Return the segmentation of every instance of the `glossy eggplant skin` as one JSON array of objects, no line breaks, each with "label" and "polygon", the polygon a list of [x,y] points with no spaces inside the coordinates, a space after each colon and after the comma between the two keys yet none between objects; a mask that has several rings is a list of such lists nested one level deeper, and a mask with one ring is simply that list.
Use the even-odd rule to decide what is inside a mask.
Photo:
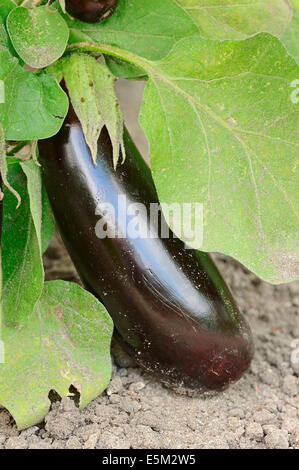
[{"label": "glossy eggplant skin", "polygon": [[113,11],[117,4],[117,0],[66,0],[65,3],[66,10],[71,16],[84,22],[91,23],[95,23],[99,21],[103,18],[107,18]]},{"label": "glossy eggplant skin", "polygon": [[[102,301],[113,319],[115,327],[115,337],[124,349],[145,369],[168,386],[183,392],[188,390],[199,391],[223,389],[238,379],[248,367],[253,353],[251,332],[245,320],[238,310],[222,277],[208,254],[186,248],[183,242],[173,236],[166,238],[112,238],[98,239],[95,232],[96,223],[101,220],[117,227],[119,234],[124,233],[126,221],[122,214],[116,214],[115,220],[109,218],[109,212],[102,211],[103,220],[97,209],[99,203],[109,203],[116,208],[118,196],[126,196],[127,206],[131,203],[143,203],[147,208],[158,200],[151,173],[125,130],[126,161],[114,170],[112,160],[112,149],[109,137],[104,127],[98,142],[97,167],[93,163],[83,135],[81,126],[71,108],[61,130],[56,136],[39,142],[39,147],[43,178],[62,238],[86,288]],[[149,218],[140,215],[138,221],[143,226],[150,223]]]}]

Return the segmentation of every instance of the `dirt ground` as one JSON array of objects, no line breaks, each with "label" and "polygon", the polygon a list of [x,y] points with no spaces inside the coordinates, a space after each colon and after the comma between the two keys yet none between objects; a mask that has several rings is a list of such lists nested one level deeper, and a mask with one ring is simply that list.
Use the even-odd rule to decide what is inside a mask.
[{"label": "dirt ground", "polygon": [[[217,261],[241,308],[250,322],[255,339],[256,354],[249,372],[236,384],[226,391],[217,395],[193,398],[176,395],[148,377],[125,356],[118,351],[114,358],[113,377],[108,389],[82,411],[78,410],[73,401],[67,398],[53,403],[51,410],[42,424],[19,433],[6,409],[0,410],[0,448],[86,448],[124,449],[131,448],[235,448],[299,448],[299,402],[298,398],[299,364],[291,362],[292,343],[299,335],[299,283],[277,286],[271,286],[261,281],[235,261],[218,255]],[[59,238],[55,237],[45,257],[47,279],[61,278],[76,281],[78,278]]]},{"label": "dirt ground", "polygon": [[[151,449],[206,448],[299,448],[299,401],[298,397],[299,379],[299,362],[290,360],[296,358],[294,341],[299,338],[299,282],[275,287],[263,282],[235,261],[217,254],[216,260],[252,328],[255,340],[256,353],[249,371],[239,382],[226,391],[212,396],[189,397],[176,395],[148,377],[123,354],[118,351],[114,356],[113,377],[108,389],[80,412],[69,397],[53,403],[51,410],[42,424],[21,432],[17,430],[11,417],[6,410],[0,408],[0,448],[66,448],[70,449],[85,448],[116,449],[139,448]],[[59,278],[76,281],[78,278],[61,242],[56,235],[45,257],[47,279]],[[138,128],[133,124],[130,129],[132,134],[138,137]],[[144,149],[144,139],[139,140],[140,147]],[[132,98],[126,92],[127,102]]]}]

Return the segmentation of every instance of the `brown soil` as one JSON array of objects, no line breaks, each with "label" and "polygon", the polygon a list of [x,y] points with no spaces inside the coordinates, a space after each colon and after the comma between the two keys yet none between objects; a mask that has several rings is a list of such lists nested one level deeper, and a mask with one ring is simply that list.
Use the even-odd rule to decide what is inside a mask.
[{"label": "brown soil", "polygon": [[[177,395],[155,382],[132,364],[124,354],[117,353],[114,360],[113,377],[108,389],[81,412],[76,408],[74,402],[67,398],[52,404],[52,408],[42,425],[18,432],[7,410],[0,410],[0,448],[150,448],[299,448],[299,429],[298,418],[299,412],[298,389],[299,364],[291,363],[292,343],[299,335],[299,283],[277,286],[271,286],[261,281],[235,261],[218,255],[217,261],[235,296],[251,325],[255,339],[256,353],[249,372],[226,392],[210,397],[191,398]],[[47,279],[63,278],[67,280],[78,281],[77,275],[60,240],[56,235],[45,257]]]}]

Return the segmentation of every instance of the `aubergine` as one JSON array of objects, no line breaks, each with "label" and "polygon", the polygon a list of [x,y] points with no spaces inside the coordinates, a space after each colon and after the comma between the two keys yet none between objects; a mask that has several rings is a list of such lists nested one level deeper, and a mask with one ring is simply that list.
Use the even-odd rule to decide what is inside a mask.
[{"label": "aubergine", "polygon": [[[98,140],[97,165],[94,165],[79,122],[71,105],[69,112],[59,133],[55,136],[38,142],[43,178],[61,236],[85,287],[102,301],[114,321],[115,328],[114,337],[123,349],[133,357],[140,366],[168,386],[181,392],[215,390],[220,390],[239,379],[249,365],[253,354],[252,336],[248,324],[239,311],[227,286],[209,254],[186,248],[185,244],[171,233],[168,238],[156,238],[123,236],[126,232],[127,217],[116,208],[119,197],[125,196],[126,204],[125,211],[133,203],[141,203],[148,209],[151,203],[159,203],[150,170],[138,152],[125,128],[124,135],[126,158],[114,170],[112,145],[105,127]],[[99,221],[115,229],[116,237],[98,238],[95,228]],[[151,224],[148,210],[148,217],[143,214],[135,215],[141,228]],[[102,209],[107,203],[115,209],[116,217],[110,217],[109,212]]]},{"label": "aubergine", "polygon": [[111,15],[113,11],[117,4],[117,0],[65,0],[65,4],[66,10],[71,16],[84,22],[91,23],[95,23]]}]

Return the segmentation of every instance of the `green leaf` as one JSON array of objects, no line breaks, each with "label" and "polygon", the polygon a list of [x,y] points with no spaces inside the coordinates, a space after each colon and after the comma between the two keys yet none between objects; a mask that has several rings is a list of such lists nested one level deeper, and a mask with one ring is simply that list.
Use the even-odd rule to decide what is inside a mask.
[{"label": "green leaf", "polygon": [[80,408],[84,407],[104,390],[109,382],[111,371],[110,344],[113,327],[112,321],[105,309],[92,295],[76,284],[62,281],[46,282],[41,297],[33,312],[23,313],[18,329],[4,323],[3,334],[5,345],[5,363],[0,365],[0,403],[8,409],[15,419],[20,430],[42,421],[51,406],[48,397],[50,390],[54,390],[61,396],[67,396],[71,385],[75,386],[80,393]]},{"label": "green leaf", "polygon": [[69,35],[69,30],[64,20],[58,12],[50,11],[48,7],[43,6],[31,9],[20,6],[11,11],[7,19],[7,28],[14,48],[27,65],[34,68],[43,68],[57,60],[63,53],[66,47]]},{"label": "green leaf", "polygon": [[13,156],[7,156],[6,158],[7,166],[13,165],[15,164],[19,164],[20,162],[20,158]]},{"label": "green leaf", "polygon": [[45,188],[42,182],[41,169],[35,161],[33,159],[20,163],[23,170],[27,178],[27,188],[29,197],[31,214],[34,222],[41,252],[42,255],[47,248],[54,232],[55,224],[53,215]]},{"label": "green leaf", "polygon": [[288,51],[299,64],[299,2],[295,3],[293,0],[293,16],[291,21],[287,27],[284,34],[281,39]]},{"label": "green leaf", "polygon": [[105,62],[108,67],[115,77],[127,79],[139,80],[147,78],[143,70],[129,63],[106,56],[105,58]]},{"label": "green leaf", "polygon": [[0,17],[0,47],[11,50],[10,49],[11,45],[10,44],[9,38],[7,34],[5,26],[3,21]]},{"label": "green leaf", "polygon": [[16,7],[16,4],[11,0],[1,0],[0,9],[0,19],[1,17],[4,21],[6,19],[10,11]]},{"label": "green leaf", "polygon": [[110,18],[103,22],[92,24],[85,23],[68,18],[66,20],[70,28],[70,42],[93,42],[113,45],[124,48],[149,59],[157,59],[163,57],[171,48],[177,40],[192,34],[196,33],[197,29],[193,22],[183,10],[172,0],[153,0],[149,1],[131,0],[119,0],[118,6],[113,14]]},{"label": "green leaf", "polygon": [[[236,258],[261,277],[273,283],[287,282],[298,278],[298,220],[299,216],[298,197],[298,109],[291,99],[293,81],[298,77],[298,67],[277,39],[263,33],[247,40],[218,42],[194,37],[179,42],[166,58],[156,62],[150,62],[135,58],[138,65],[146,67],[150,78],[145,90],[141,114],[141,123],[150,143],[151,166],[160,201],[164,203],[203,203],[204,217],[203,245],[194,247],[207,251],[219,251]],[[174,218],[168,221],[173,228],[179,222]]]},{"label": "green leaf", "polygon": [[31,216],[33,220],[37,236],[40,249],[41,251],[41,231],[42,209],[42,185],[41,178],[40,169],[32,159],[31,160],[20,163],[22,169],[26,176],[27,180],[27,192],[28,190],[30,208]]},{"label": "green leaf", "polygon": [[53,215],[50,204],[44,185],[42,185],[42,211],[41,234],[41,243],[42,253],[44,253],[48,247],[54,232],[55,226],[54,216]]},{"label": "green leaf", "polygon": [[12,9],[16,7],[16,5],[10,0],[4,0],[1,2],[0,9],[0,46],[1,46],[9,50],[12,55],[17,55],[16,52],[13,47],[7,32],[6,27],[6,18],[9,13]]},{"label": "green leaf", "polygon": [[4,103],[5,99],[5,96],[4,83],[1,79],[0,82],[0,103]]},{"label": "green leaf", "polygon": [[291,8],[285,0],[257,0],[253,1],[243,0],[176,0],[190,16],[198,27],[201,35],[207,38],[223,40],[224,39],[234,39],[238,40],[246,38],[260,32],[268,32],[277,37],[281,37],[291,17]]},{"label": "green leaf", "polygon": [[[10,184],[7,178],[8,169],[7,164],[7,158],[5,148],[5,146],[4,131],[2,126],[0,122],[0,175],[3,183],[6,188],[16,197],[17,201],[17,207],[20,205],[21,201],[20,196]],[[3,195],[3,194],[0,187],[0,200],[2,199]],[[1,218],[1,213],[0,216]]]},{"label": "green leaf", "polygon": [[31,214],[35,227],[41,252],[41,255],[46,250],[53,234],[55,224],[53,215],[47,195],[44,185],[42,184],[41,171],[39,166],[32,160],[21,162],[20,164],[27,178],[27,188],[29,197]]},{"label": "green leaf", "polygon": [[63,72],[66,85],[68,89],[73,107],[81,123],[87,144],[89,145],[94,163],[96,163],[97,151],[97,142],[103,127],[106,126],[113,146],[113,161],[116,166],[121,148],[124,159],[125,153],[123,142],[123,122],[120,110],[118,106],[114,88],[114,78],[105,65],[100,63],[94,58],[85,54],[73,54],[63,62]]},{"label": "green leaf", "polygon": [[0,122],[2,122],[6,140],[35,140],[49,137],[56,134],[60,128],[62,124],[68,108],[68,100],[66,95],[60,87],[57,81],[51,76],[46,74],[42,74],[38,76],[27,70],[24,70],[18,63],[17,59],[12,57],[7,50],[0,47],[0,80],[2,79],[4,83],[5,93],[5,102],[0,104]]},{"label": "green leaf", "polygon": [[[14,56],[18,58],[17,54],[13,47],[4,25],[2,22],[2,20],[0,17],[0,48],[6,50],[10,53],[11,56]],[[1,83],[3,83],[1,79],[0,82]],[[0,100],[0,104],[2,102],[4,102]],[[1,63],[0,65],[0,70],[1,68]]]},{"label": "green leaf", "polygon": [[4,187],[3,213],[2,252],[3,286],[3,310],[5,317],[5,321],[7,325],[15,326],[19,324],[23,316],[31,313],[41,293],[43,285],[43,269],[41,257],[40,247],[36,230],[31,214],[29,196],[27,190],[27,179],[19,164],[13,164],[8,166],[8,180],[12,187],[20,194],[22,202],[18,210],[16,207],[15,197]]},{"label": "green leaf", "polygon": [[[117,7],[112,16],[103,22],[92,24],[84,23],[64,15],[70,29],[70,43],[85,42],[111,44],[129,50],[146,58],[153,59],[159,59],[167,54],[176,41],[197,32],[197,27],[185,11],[172,0],[152,0],[148,2],[142,2],[138,0],[119,0]],[[107,57],[105,62],[115,76],[130,79],[136,79],[144,76],[138,67],[113,60]]]}]

